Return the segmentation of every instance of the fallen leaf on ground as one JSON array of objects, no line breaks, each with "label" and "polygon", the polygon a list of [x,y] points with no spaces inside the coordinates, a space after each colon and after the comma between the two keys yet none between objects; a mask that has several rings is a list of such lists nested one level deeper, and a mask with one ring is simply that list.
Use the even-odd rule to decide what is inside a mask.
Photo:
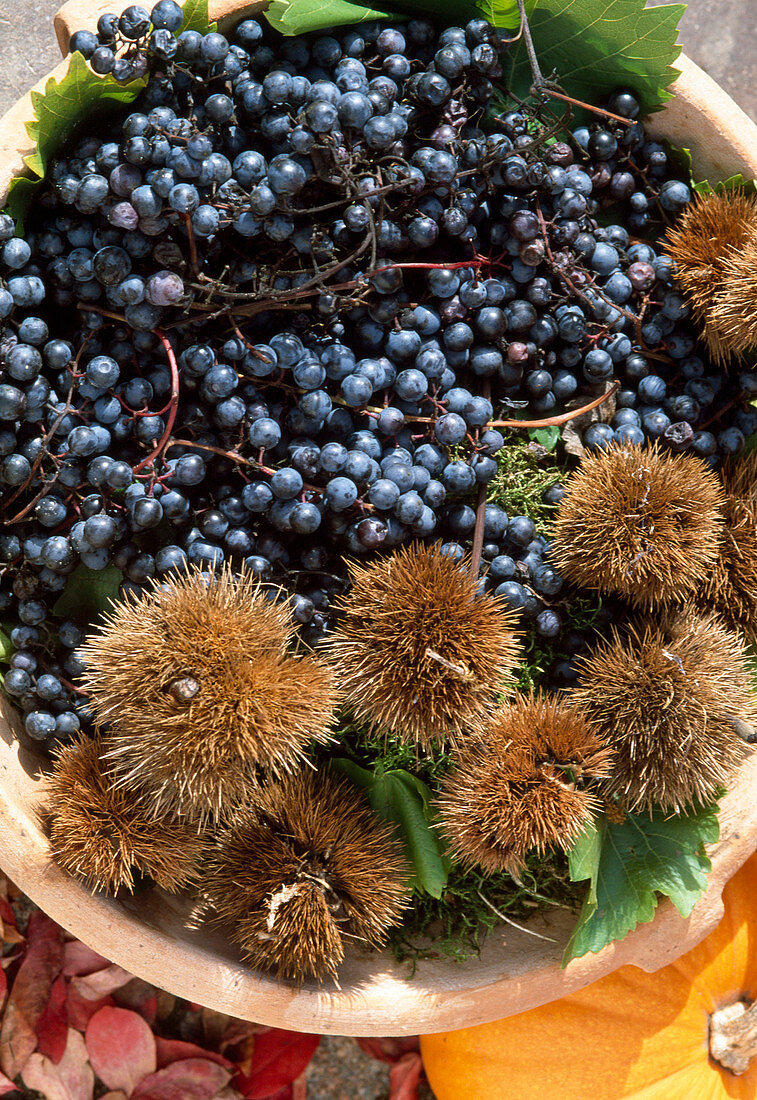
[{"label": "fallen leaf on ground", "polygon": [[264,1100],[289,1085],[304,1072],[319,1044],[321,1036],[270,1028],[256,1035],[250,1075],[239,1075],[233,1082],[247,1100]]},{"label": "fallen leaf on ground", "polygon": [[106,967],[84,976],[76,976],[71,979],[71,986],[83,997],[90,1000],[98,1000],[112,993],[132,980],[133,976],[116,964],[111,964]]},{"label": "fallen leaf on ground", "polygon": [[63,960],[63,944],[61,928],[42,912],[34,911],[30,916],[27,931],[27,948],[9,996],[0,1031],[0,1068],[11,1079],[18,1075],[37,1046],[36,1026],[49,1001],[53,984],[61,971]]},{"label": "fallen leaf on ground", "polygon": [[87,975],[106,968],[110,965],[109,961],[80,941],[75,940],[67,942],[64,946],[64,953],[63,974],[68,977]]},{"label": "fallen leaf on ground", "polygon": [[161,1069],[174,1062],[194,1058],[204,1058],[213,1061],[229,1070],[235,1068],[234,1063],[217,1053],[206,1050],[194,1043],[173,1039],[168,1039],[156,1036],[157,1069]]},{"label": "fallen leaf on ground", "polygon": [[3,943],[10,944],[22,943],[26,938],[18,931],[15,914],[6,896],[0,897],[0,932]]},{"label": "fallen leaf on ground", "polygon": [[36,1025],[37,1049],[40,1053],[48,1057],[55,1063],[60,1062],[66,1049],[68,1034],[68,1015],[66,1006],[67,994],[67,985],[62,973],[56,979],[52,987],[49,1000]]},{"label": "fallen leaf on ground", "polygon": [[8,1079],[4,1074],[0,1073],[0,1096],[4,1096],[10,1093],[18,1093],[18,1086]]},{"label": "fallen leaf on ground", "polygon": [[124,1090],[130,1097],[138,1084],[147,1076],[154,1073],[157,1064],[155,1038],[148,1024],[138,1013],[117,1007],[104,1007],[97,1012],[88,1023],[85,1034],[86,1048],[93,1069],[108,1088]]},{"label": "fallen leaf on ground", "polygon": [[114,993],[114,1000],[119,1006],[130,1009],[140,1014],[152,1027],[156,1021],[158,1010],[158,992],[155,987],[139,978],[133,977],[130,981]]},{"label": "fallen leaf on ground", "polygon": [[212,1100],[229,1084],[230,1074],[224,1068],[206,1058],[193,1058],[176,1062],[146,1077],[132,1095],[131,1100]]},{"label": "fallen leaf on ground", "polygon": [[401,1057],[407,1053],[419,1051],[419,1040],[417,1036],[412,1036],[401,1038],[356,1038],[357,1045],[366,1053],[377,1060],[389,1063],[397,1063]]},{"label": "fallen leaf on ground", "polygon": [[130,1100],[122,1090],[117,1090],[115,1091],[110,1091],[99,1098],[99,1100]]},{"label": "fallen leaf on ground", "polygon": [[388,1100],[418,1100],[417,1090],[423,1071],[420,1053],[407,1053],[393,1066],[390,1072],[390,1091]]},{"label": "fallen leaf on ground", "polygon": [[104,1007],[112,1007],[116,1004],[110,996],[94,1001],[81,996],[77,990],[71,988],[70,983],[67,990],[67,1000],[66,1004],[69,1025],[83,1032],[91,1018]]},{"label": "fallen leaf on ground", "polygon": [[[307,1088],[306,1075],[304,1073],[293,1082],[266,1099],[267,1100],[307,1100]],[[217,1100],[223,1100],[220,1096]]]},{"label": "fallen leaf on ground", "polygon": [[28,1088],[37,1090],[48,1100],[92,1100],[94,1084],[94,1073],[88,1061],[84,1040],[80,1033],[70,1027],[64,1056],[57,1065],[45,1056],[37,1052],[29,1057],[22,1073],[23,1082]]}]

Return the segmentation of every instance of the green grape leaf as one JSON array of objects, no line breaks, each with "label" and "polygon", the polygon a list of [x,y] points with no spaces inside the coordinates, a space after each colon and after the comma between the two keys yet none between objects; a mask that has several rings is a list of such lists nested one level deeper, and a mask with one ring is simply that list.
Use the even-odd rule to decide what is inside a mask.
[{"label": "green grape leaf", "polygon": [[183,21],[179,33],[189,30],[197,31],[203,35],[217,30],[217,24],[210,21],[208,4],[208,0],[185,0],[183,6]]},{"label": "green grape leaf", "polygon": [[638,924],[653,919],[659,893],[668,896],[682,915],[687,917],[706,887],[706,875],[711,866],[703,846],[717,840],[719,833],[716,803],[678,815],[666,815],[656,810],[652,815],[628,814],[621,825],[602,817],[579,838],[569,854],[570,877],[574,881],[590,879],[589,891],[563,957],[563,965],[589,952],[597,952],[611,942],[621,939]]},{"label": "green grape leaf", "polygon": [[431,791],[421,780],[402,769],[369,771],[346,759],[340,758],[332,761],[332,766],[364,790],[371,807],[377,815],[395,827],[395,832],[403,843],[408,861],[414,872],[412,880],[414,886],[436,898],[441,896],[448,879],[448,861],[444,858],[441,839],[432,827],[433,817],[430,805]]},{"label": "green grape leaf", "polygon": [[51,76],[43,93],[32,91],[31,95],[35,118],[26,124],[27,133],[37,144],[36,151],[24,160],[27,165],[37,176],[43,176],[49,159],[72,133],[83,118],[90,119],[96,109],[131,102],[145,85],[147,80],[141,79],[122,85],[110,76],[100,77],[90,69],[81,53],[72,54],[66,75],[58,82]]},{"label": "green grape leaf", "polygon": [[17,177],[10,183],[7,210],[16,221],[20,232],[30,202],[46,171],[49,161],[83,121],[133,101],[146,84],[145,78],[121,85],[112,76],[98,77],[89,67],[82,54],[77,51],[71,55],[67,72],[60,81],[50,76],[43,94],[33,90],[31,94],[34,118],[26,123],[26,130],[35,144],[35,150],[23,160],[36,179]]},{"label": "green grape leaf", "polygon": [[[667,90],[679,74],[672,65],[682,50],[677,43],[678,25],[686,4],[672,4],[645,8],[645,0],[537,0],[529,20],[536,53],[543,76],[548,80],[555,72],[557,81],[571,96],[592,103],[598,103],[618,86],[626,85],[633,89],[641,103],[643,114],[659,109],[673,94]],[[533,81],[523,39],[512,45],[503,62],[504,85],[523,98],[528,96]]]},{"label": "green grape leaf", "polygon": [[273,0],[263,13],[273,28],[285,36],[293,36],[332,27],[368,21],[390,18],[387,8],[375,9],[345,0]]},{"label": "green grape leaf", "polygon": [[[390,0],[379,9],[348,0],[273,0],[264,13],[270,24],[282,34],[290,36],[342,25],[387,18],[391,19],[406,18],[412,15],[425,15],[442,22],[459,24],[482,15],[495,26],[515,30],[519,25],[518,0],[444,0],[434,3],[430,0]],[[531,11],[539,0],[526,0],[526,10]]]},{"label": "green grape leaf", "polygon": [[8,634],[6,634],[4,630],[0,629],[0,664],[8,664],[14,651],[14,647]]},{"label": "green grape leaf", "polygon": [[118,598],[119,588],[122,581],[122,574],[115,565],[111,564],[100,570],[93,570],[80,563],[69,576],[65,587],[52,609],[54,615],[61,618],[69,618],[82,622],[88,623],[110,610],[111,606]]},{"label": "green grape leaf", "polygon": [[549,452],[553,451],[561,437],[561,430],[559,426],[553,425],[542,428],[533,428],[528,430],[528,435],[530,439],[542,445]]},{"label": "green grape leaf", "polygon": [[743,188],[746,194],[752,195],[757,193],[757,184],[754,180],[745,178],[739,173],[723,181],[719,181],[716,185],[714,189],[707,180],[700,181],[693,184],[693,189],[697,194],[708,195],[730,191],[736,188]]},{"label": "green grape leaf", "polygon": [[[477,0],[477,6],[481,15],[495,27],[514,30],[519,27],[520,19],[517,0]],[[526,0],[525,7],[527,16],[530,16],[539,0]]]}]

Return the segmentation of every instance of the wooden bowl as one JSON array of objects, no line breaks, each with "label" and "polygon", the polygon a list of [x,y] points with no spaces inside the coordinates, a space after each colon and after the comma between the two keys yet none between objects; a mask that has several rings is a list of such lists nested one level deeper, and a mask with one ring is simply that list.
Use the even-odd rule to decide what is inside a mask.
[{"label": "wooden bowl", "polygon": [[[41,908],[75,936],[132,973],[172,993],[231,1015],[275,1026],[324,1034],[376,1036],[438,1032],[490,1021],[558,999],[628,963],[654,972],[700,942],[722,917],[721,889],[757,846],[757,753],[743,765],[722,804],[720,841],[709,849],[712,865],[707,892],[685,920],[668,900],[661,901],[654,919],[600,952],[573,960],[562,970],[560,960],[576,915],[558,908],[532,917],[524,932],[509,926],[491,931],[479,956],[461,964],[445,958],[422,960],[413,976],[387,952],[351,951],[340,970],[340,987],[307,985],[298,991],[249,968],[218,932],[187,928],[190,900],[154,890],[112,899],[92,894],[52,863],[37,817],[44,764],[27,738],[13,709],[0,697],[0,867]],[[652,133],[691,147],[696,173],[714,182],[739,171],[750,177],[757,175],[757,127],[706,74],[682,56],[676,98],[653,120]],[[0,196],[5,196],[12,176],[24,170],[23,156],[32,150],[23,125],[33,114],[28,93],[0,121]],[[123,10],[128,0],[69,0],[56,17],[56,31],[64,51],[72,30],[92,25],[101,12]],[[211,15],[225,25],[261,9],[259,2],[242,7],[227,0],[210,0]],[[50,75],[60,77],[68,64],[64,61]]]}]

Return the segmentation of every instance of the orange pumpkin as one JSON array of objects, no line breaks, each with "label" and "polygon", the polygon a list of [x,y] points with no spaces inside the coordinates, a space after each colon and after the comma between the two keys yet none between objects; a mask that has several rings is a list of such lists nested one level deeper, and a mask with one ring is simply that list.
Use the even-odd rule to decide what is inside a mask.
[{"label": "orange pumpkin", "polygon": [[726,886],[723,895],[725,914],[717,928],[699,945],[665,968],[650,974],[629,965],[563,999],[496,1022],[452,1032],[421,1037],[421,1051],[428,1078],[438,1100],[652,1100],[755,1100],[757,1096],[757,1056],[742,1076],[735,1076],[708,1057],[709,1014],[735,1002],[757,1000],[757,852]]}]

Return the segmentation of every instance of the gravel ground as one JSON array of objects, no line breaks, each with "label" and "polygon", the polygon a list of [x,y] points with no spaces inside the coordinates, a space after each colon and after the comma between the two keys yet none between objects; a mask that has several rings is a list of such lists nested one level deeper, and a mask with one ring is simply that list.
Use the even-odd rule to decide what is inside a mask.
[{"label": "gravel ground", "polygon": [[[308,1100],[387,1100],[389,1092],[389,1065],[371,1058],[351,1038],[327,1036],[323,1038],[317,1051],[307,1070]],[[418,1100],[434,1100],[434,1095],[426,1083],[419,1087]]]}]

